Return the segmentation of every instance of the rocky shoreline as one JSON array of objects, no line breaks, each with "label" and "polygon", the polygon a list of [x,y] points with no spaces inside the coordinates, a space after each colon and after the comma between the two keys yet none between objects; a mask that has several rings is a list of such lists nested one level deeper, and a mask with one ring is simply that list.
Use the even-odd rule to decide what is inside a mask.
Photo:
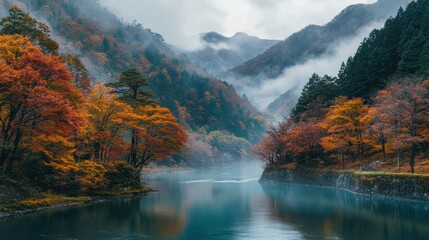
[{"label": "rocky shoreline", "polygon": [[422,201],[429,201],[429,175],[383,173],[369,172],[333,171],[329,170],[309,169],[295,170],[266,168],[259,181],[265,183],[280,183],[303,184],[338,188],[348,190],[359,194],[372,195],[413,200]]}]

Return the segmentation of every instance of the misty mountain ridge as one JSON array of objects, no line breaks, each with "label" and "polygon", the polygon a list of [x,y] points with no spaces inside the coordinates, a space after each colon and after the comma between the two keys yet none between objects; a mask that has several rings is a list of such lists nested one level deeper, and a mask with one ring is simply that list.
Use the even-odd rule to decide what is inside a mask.
[{"label": "misty mountain ridge", "polygon": [[230,71],[239,76],[255,77],[259,75],[255,81],[262,81],[267,78],[273,79],[281,75],[284,69],[304,62],[310,59],[320,56],[326,52],[331,44],[342,39],[355,35],[363,27],[377,21],[383,21],[396,14],[397,10],[402,6],[406,6],[412,0],[381,0],[372,4],[357,4],[349,6],[340,13],[331,21],[325,25],[321,26],[317,25],[310,25],[297,32],[270,48],[265,52],[235,68]]},{"label": "misty mountain ridge", "polygon": [[284,93],[272,102],[267,106],[267,111],[276,118],[279,119],[290,114],[292,110],[293,107],[297,104],[299,96],[299,92],[296,88],[292,88]]},{"label": "misty mountain ridge", "polygon": [[[312,72],[307,72],[300,77],[303,79],[289,78],[283,74],[300,65],[304,66],[310,61],[332,60],[338,52],[339,45],[345,44],[349,41],[359,43],[363,40],[363,36],[367,37],[367,31],[370,30],[379,23],[383,22],[390,17],[395,15],[400,7],[405,7],[411,0],[381,0],[372,4],[358,4],[352,5],[346,8],[331,21],[324,26],[310,25],[269,49],[264,53],[236,68],[232,71],[237,71],[246,70],[245,74],[257,74],[243,77],[238,73],[235,82],[246,82],[246,84],[265,84],[269,85],[272,79],[277,78],[285,83],[282,84],[290,86],[284,89],[285,93],[282,94],[267,107],[267,111],[278,119],[280,119],[288,115],[297,102],[301,89],[305,83],[300,81],[307,80],[311,76]],[[309,70],[321,74],[337,74],[330,72],[316,72],[319,71],[328,71],[321,69]],[[341,62],[332,62],[337,72]],[[346,61],[348,56],[342,56],[341,61]],[[358,45],[356,47],[350,55],[357,49]],[[260,70],[259,74],[256,70]]]},{"label": "misty mountain ridge", "polygon": [[263,39],[240,32],[230,37],[224,36],[216,32],[201,33],[200,40],[203,47],[193,51],[185,52],[186,55],[196,64],[200,66],[212,75],[219,77],[223,77],[228,70],[241,64],[248,60],[253,58],[262,53],[277,43],[277,40],[273,40]]}]

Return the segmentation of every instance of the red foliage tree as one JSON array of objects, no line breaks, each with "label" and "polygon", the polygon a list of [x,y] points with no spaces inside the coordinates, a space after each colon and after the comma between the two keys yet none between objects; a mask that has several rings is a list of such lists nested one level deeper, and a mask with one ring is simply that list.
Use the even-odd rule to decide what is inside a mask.
[{"label": "red foliage tree", "polygon": [[414,173],[415,160],[418,148],[423,142],[428,141],[428,137],[426,133],[428,127],[425,124],[429,115],[429,101],[428,90],[425,84],[413,79],[403,79],[401,82],[392,84],[384,90],[380,91],[376,99],[376,105],[380,119],[386,126],[392,141],[398,152],[403,151],[408,151],[410,156],[410,163],[411,172]]},{"label": "red foliage tree", "polygon": [[78,110],[82,102],[82,97],[78,90],[73,86],[70,73],[58,57],[45,55],[38,47],[33,46],[29,40],[18,35],[11,36],[0,36],[0,165],[7,164],[10,168],[16,160],[22,159],[23,153],[34,152],[53,157],[49,148],[60,142],[68,142],[74,131],[80,127],[81,120]]},{"label": "red foliage tree", "polygon": [[308,120],[308,122],[300,123],[289,133],[288,138],[288,147],[296,157],[299,163],[303,163],[308,162],[314,160],[318,158],[322,159],[325,163],[327,162],[321,142],[322,138],[326,136],[327,134],[326,130],[315,120]]}]

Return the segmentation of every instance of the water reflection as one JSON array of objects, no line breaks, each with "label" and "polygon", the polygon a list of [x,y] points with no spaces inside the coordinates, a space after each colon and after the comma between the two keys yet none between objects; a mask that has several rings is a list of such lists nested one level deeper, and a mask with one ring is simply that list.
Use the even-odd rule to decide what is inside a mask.
[{"label": "water reflection", "polygon": [[429,239],[429,206],[425,204],[364,197],[340,190],[294,185],[259,184],[257,181],[262,171],[261,165],[244,164],[236,167],[193,172],[155,174],[145,177],[145,181],[160,192],[148,196],[117,200],[84,207],[72,207],[64,209],[53,209],[20,217],[0,220],[0,239],[247,239]]},{"label": "water reflection", "polygon": [[297,226],[306,238],[325,239],[333,239],[337,238],[350,239],[429,239],[429,206],[423,203],[411,202],[359,195],[354,194],[347,191],[306,186],[294,185],[285,185],[281,187],[277,185],[264,184],[263,188],[270,202],[271,216],[285,224]]}]

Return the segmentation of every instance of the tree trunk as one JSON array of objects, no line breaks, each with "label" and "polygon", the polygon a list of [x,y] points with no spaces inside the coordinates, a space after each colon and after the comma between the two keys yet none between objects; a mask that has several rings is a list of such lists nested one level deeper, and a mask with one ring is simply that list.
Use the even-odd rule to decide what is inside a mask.
[{"label": "tree trunk", "polygon": [[130,162],[128,162],[134,166],[137,166],[137,140],[138,140],[136,136],[137,134],[137,130],[133,128],[131,131],[132,131],[131,147],[130,150]]},{"label": "tree trunk", "polygon": [[99,142],[95,142],[94,145],[94,162],[98,162],[98,160],[100,156],[100,144]]},{"label": "tree trunk", "polygon": [[104,160],[104,155],[105,149],[104,148],[104,144],[101,144],[100,148],[100,152],[99,157],[100,162],[103,162]]},{"label": "tree trunk", "polygon": [[342,164],[343,170],[345,170],[345,160],[344,153],[341,154]]},{"label": "tree trunk", "polygon": [[399,171],[401,160],[401,150],[398,150],[397,153],[397,168]]},{"label": "tree trunk", "polygon": [[2,149],[0,156],[0,167],[4,166],[5,163],[7,158],[8,153],[7,152],[5,149]]},{"label": "tree trunk", "polygon": [[10,156],[6,163],[7,164],[6,169],[6,171],[10,173],[10,171],[11,173],[13,168],[14,162],[13,158],[10,158]]},{"label": "tree trunk", "polygon": [[381,132],[381,144],[382,148],[383,160],[385,160],[387,156],[386,155],[386,149],[385,145],[386,143],[385,137],[383,132]]},{"label": "tree trunk", "polygon": [[414,142],[411,150],[410,159],[410,161],[411,173],[415,173],[415,168],[414,170],[415,162],[416,149],[416,145]]}]

